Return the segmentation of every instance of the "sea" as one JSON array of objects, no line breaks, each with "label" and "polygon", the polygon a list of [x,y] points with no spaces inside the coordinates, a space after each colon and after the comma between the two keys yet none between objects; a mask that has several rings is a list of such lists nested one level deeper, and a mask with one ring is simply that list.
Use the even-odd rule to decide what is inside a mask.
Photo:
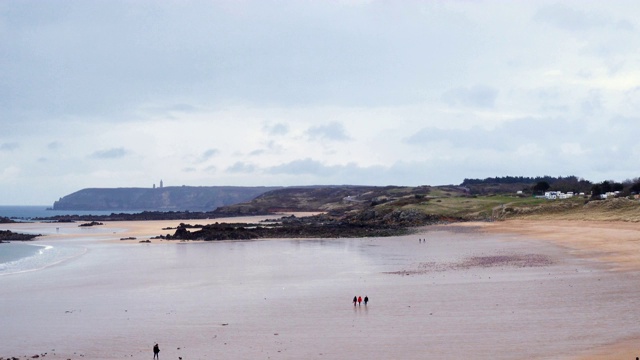
[{"label": "sea", "polygon": [[[36,242],[13,241],[0,244],[0,276],[41,269],[80,255],[87,250],[80,246],[64,242],[50,241],[44,236]],[[4,217],[21,222],[30,222],[36,218],[51,217],[61,215],[109,215],[113,213],[136,213],[140,211],[70,211],[48,210],[48,206],[0,206],[0,217]],[[0,224],[0,230],[10,229],[10,224]],[[53,226],[48,230],[52,233],[58,230]],[[18,231],[24,233],[30,233],[27,231]],[[36,233],[43,233],[42,230]]]},{"label": "sea", "polygon": [[0,217],[6,217],[16,221],[29,221],[34,218],[38,218],[58,216],[69,215],[109,215],[113,213],[137,213],[142,211],[140,210],[126,211],[95,211],[59,210],[49,210],[50,207],[45,205],[39,206],[8,206],[0,206]]}]

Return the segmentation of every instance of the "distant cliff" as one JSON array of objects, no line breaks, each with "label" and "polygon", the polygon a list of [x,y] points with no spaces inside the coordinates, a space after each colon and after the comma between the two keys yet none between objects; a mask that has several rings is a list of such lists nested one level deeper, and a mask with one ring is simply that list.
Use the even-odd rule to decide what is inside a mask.
[{"label": "distant cliff", "polygon": [[278,187],[244,187],[224,186],[202,187],[183,186],[179,187],[147,188],[90,188],[81,190],[63,197],[53,203],[53,210],[108,211],[154,210],[159,211],[210,211],[220,207],[248,201],[266,192],[280,188]]}]

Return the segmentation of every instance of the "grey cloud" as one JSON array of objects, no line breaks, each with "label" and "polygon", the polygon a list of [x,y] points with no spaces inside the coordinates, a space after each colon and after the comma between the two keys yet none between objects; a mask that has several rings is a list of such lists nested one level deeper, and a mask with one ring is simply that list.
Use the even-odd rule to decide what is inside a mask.
[{"label": "grey cloud", "polygon": [[325,176],[331,173],[331,169],[320,162],[309,158],[299,160],[295,160],[288,163],[283,164],[271,167],[267,169],[267,172],[273,174],[284,174],[295,175],[312,174],[316,175]]},{"label": "grey cloud", "polygon": [[248,154],[251,156],[258,156],[266,153],[266,150],[264,149],[257,149],[252,151]]},{"label": "grey cloud", "polygon": [[442,95],[442,100],[446,103],[452,106],[460,106],[482,108],[490,108],[494,107],[498,92],[496,89],[483,85],[478,85],[471,87],[462,87],[449,90]]},{"label": "grey cloud", "polygon": [[204,151],[201,156],[200,155],[199,161],[202,162],[206,161],[210,159],[219,153],[219,150],[217,149],[209,149],[205,151]]},{"label": "grey cloud", "polygon": [[[405,3],[401,6],[391,3],[365,4],[366,8],[337,6],[331,2],[287,2],[275,7],[269,2],[254,1],[250,6],[225,2],[190,2],[188,6],[170,2],[136,2],[115,0],[107,2],[64,1],[60,3],[35,1],[11,2],[0,14],[0,22],[6,23],[0,38],[0,66],[3,70],[3,81],[0,85],[0,117],[23,120],[42,117],[61,118],[72,115],[80,116],[107,117],[112,121],[127,121],[135,111],[149,104],[169,104],[167,111],[193,111],[203,104],[218,107],[237,102],[254,104],[303,105],[345,105],[349,106],[407,104],[424,99],[420,90],[425,83],[439,85],[451,80],[451,69],[466,67],[480,46],[473,33],[466,31],[469,21],[454,11],[434,6],[434,13],[418,11],[425,5]],[[404,21],[376,21],[386,16],[391,10]],[[187,99],[176,104],[175,99]]]},{"label": "grey cloud", "polygon": [[13,143],[4,143],[0,144],[0,151],[12,151],[17,149],[21,146],[17,143],[11,142]]},{"label": "grey cloud", "polygon": [[171,106],[166,109],[170,111],[180,112],[191,113],[196,112],[200,109],[192,105],[188,104],[175,104]]},{"label": "grey cloud", "polygon": [[97,151],[91,154],[89,158],[98,159],[111,159],[122,158],[126,156],[129,152],[125,148],[119,147],[121,148],[114,148],[103,150]]},{"label": "grey cloud", "polygon": [[588,116],[592,116],[598,114],[602,109],[602,103],[601,96],[600,92],[592,90],[589,94],[587,98],[582,101],[581,106],[581,110],[584,115]]},{"label": "grey cloud", "polygon": [[231,173],[250,173],[254,172],[257,168],[254,164],[251,164],[243,162],[236,162],[236,163],[229,167],[225,170]]},{"label": "grey cloud", "polygon": [[292,161],[265,169],[265,173],[272,174],[293,176],[300,177],[296,179],[311,179],[315,178],[314,183],[318,181],[333,184],[343,184],[347,183],[356,184],[391,184],[398,179],[399,172],[389,171],[389,168],[381,166],[362,167],[354,163],[350,163],[342,165],[326,165],[319,161],[309,158]]},{"label": "grey cloud", "polygon": [[573,31],[579,31],[610,26],[621,29],[626,30],[632,27],[631,23],[625,20],[616,21],[604,13],[596,13],[569,7],[563,4],[560,3],[541,7],[534,16],[534,20],[550,24],[561,29]]},{"label": "grey cloud", "polygon": [[277,124],[270,125],[266,125],[264,126],[264,130],[270,135],[286,135],[289,131],[289,127],[285,124],[281,123],[277,123]]},{"label": "grey cloud", "polygon": [[266,147],[261,149],[257,149],[250,152],[249,155],[252,156],[257,156],[262,155],[268,153],[277,153],[283,150],[283,147],[276,142],[274,141],[269,141],[266,145]]},{"label": "grey cloud", "polygon": [[628,31],[634,31],[635,29],[635,27],[632,22],[625,20],[621,20],[616,23],[616,27],[621,30]]},{"label": "grey cloud", "polygon": [[545,146],[553,147],[576,134],[584,133],[585,130],[577,127],[579,125],[568,121],[556,118],[523,118],[513,120],[502,124],[492,129],[487,129],[479,127],[473,127],[469,129],[450,129],[424,128],[405,139],[405,143],[426,147],[438,142],[449,144],[456,148],[475,150],[491,150],[502,151],[515,150],[521,145],[529,143],[550,144]]},{"label": "grey cloud", "polygon": [[332,122],[326,125],[315,126],[310,128],[306,131],[306,135],[312,140],[322,140],[345,141],[351,139],[346,133],[343,125],[337,122]]},{"label": "grey cloud", "polygon": [[49,142],[51,143],[47,144],[47,148],[50,150],[57,150],[61,148],[62,146],[63,145],[59,142],[55,141],[53,142]]}]

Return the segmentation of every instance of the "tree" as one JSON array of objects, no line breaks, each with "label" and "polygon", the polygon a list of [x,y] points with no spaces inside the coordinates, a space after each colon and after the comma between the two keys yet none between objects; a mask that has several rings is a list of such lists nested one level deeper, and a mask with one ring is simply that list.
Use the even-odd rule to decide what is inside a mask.
[{"label": "tree", "polygon": [[550,187],[549,183],[545,181],[540,181],[537,183],[532,188],[535,194],[537,192],[539,193],[543,193],[549,189]]}]

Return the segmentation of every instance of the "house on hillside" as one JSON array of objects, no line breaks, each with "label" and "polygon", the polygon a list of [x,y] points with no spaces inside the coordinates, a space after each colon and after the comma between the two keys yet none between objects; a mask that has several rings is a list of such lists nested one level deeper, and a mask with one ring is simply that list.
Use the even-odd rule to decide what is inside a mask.
[{"label": "house on hillside", "polygon": [[560,191],[547,191],[544,196],[547,200],[566,199],[572,198],[575,194],[572,192],[563,193]]}]

